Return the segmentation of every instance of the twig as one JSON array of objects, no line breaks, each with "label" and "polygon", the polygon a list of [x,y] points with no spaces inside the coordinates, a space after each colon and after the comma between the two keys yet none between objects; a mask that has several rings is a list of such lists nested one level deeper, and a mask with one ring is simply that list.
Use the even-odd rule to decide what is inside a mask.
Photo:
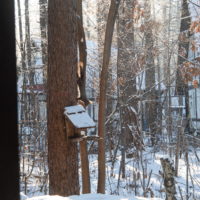
[{"label": "twig", "polygon": [[182,192],[180,186],[178,186],[179,191],[181,198],[181,200],[183,200]]},{"label": "twig", "polygon": [[190,0],[189,1],[190,3],[200,8],[200,5],[199,5],[195,3]]}]

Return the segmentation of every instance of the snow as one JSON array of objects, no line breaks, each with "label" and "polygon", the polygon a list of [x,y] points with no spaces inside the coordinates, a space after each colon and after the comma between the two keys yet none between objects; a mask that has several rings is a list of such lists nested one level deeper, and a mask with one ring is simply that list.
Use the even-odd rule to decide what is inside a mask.
[{"label": "snow", "polygon": [[94,127],[96,126],[94,122],[90,116],[86,113],[84,108],[80,105],[76,105],[76,106],[65,107],[65,111],[64,113],[67,117],[73,124],[76,128],[89,128]]},{"label": "snow", "polygon": [[[132,197],[128,198],[114,195],[96,194],[83,194],[81,195],[76,195],[67,197],[55,196],[51,196],[47,195],[45,196],[35,197],[27,199],[28,200],[145,200],[145,199],[147,200],[147,198],[136,197]],[[150,198],[153,200],[160,200],[157,198]]]},{"label": "snow", "polygon": [[20,192],[20,200],[24,200],[28,199],[28,195],[27,197],[23,192]]},{"label": "snow", "polygon": [[65,112],[66,110],[67,114],[78,113],[79,112],[83,112],[86,110],[80,105],[75,105],[77,106],[73,106],[65,107]]},{"label": "snow", "polygon": [[[100,194],[94,194],[96,192],[97,178],[97,168],[98,164],[96,155],[89,155],[90,167],[91,189],[93,194],[86,194],[78,196],[63,197],[59,196],[39,196],[47,193],[41,192],[39,186],[41,178],[36,178],[38,174],[43,174],[41,167],[35,167],[32,175],[28,181],[28,187],[27,196],[20,192],[21,200],[29,199],[30,200],[141,200],[152,199],[156,200],[156,198],[144,198],[134,197],[134,195],[143,196],[142,181],[143,179],[146,187],[148,177],[150,181],[149,188],[153,191],[154,196],[164,198],[163,185],[163,179],[159,172],[162,171],[160,163],[160,158],[168,158],[167,153],[171,148],[174,152],[175,147],[169,145],[165,143],[166,139],[161,138],[159,142],[163,141],[156,153],[154,150],[145,146],[145,152],[142,152],[142,156],[141,160],[136,160],[138,158],[126,159],[126,178],[122,179],[119,174],[121,155],[118,151],[113,170],[108,154],[106,156],[107,160],[106,165],[107,174],[106,181],[106,191],[107,195]],[[87,53],[88,57],[87,62],[87,92],[89,97],[96,97],[98,93],[100,65],[98,47],[98,43],[91,38],[85,42],[87,42]],[[189,153],[190,174],[189,183],[189,191],[190,195],[195,195],[195,199],[200,199],[200,163],[198,158],[200,155],[200,150],[193,148]],[[70,117],[77,127],[90,126],[84,122],[90,123],[84,108],[79,105],[75,107],[69,107],[65,109],[65,114],[70,113]],[[183,154],[179,160],[179,175],[176,179],[177,187],[177,196],[180,200],[180,193],[178,189],[179,186],[184,197],[186,196],[186,162]],[[35,0],[30,0],[31,8],[31,17],[31,27],[34,27],[32,35],[39,38],[40,36],[39,19],[39,11],[38,4]],[[156,19],[163,20],[163,7],[169,3],[169,0],[167,1],[156,1]],[[145,71],[140,71],[137,75],[137,89],[144,90],[145,88]],[[189,2],[190,10],[192,17],[192,21],[199,19],[200,9]],[[117,48],[112,48],[111,68],[113,72],[117,65],[114,61],[116,60]],[[191,101],[191,116],[195,118],[197,109],[198,117],[200,114],[199,110],[195,106],[195,101]],[[165,81],[161,75],[160,80],[160,84],[156,79],[156,90],[160,86],[161,90],[165,90]],[[174,96],[171,100],[172,105],[171,108],[180,108],[178,98]],[[38,55],[35,59],[34,67],[38,68],[42,66],[42,59]],[[42,71],[38,69],[37,71],[37,83],[43,83],[43,75]],[[22,91],[23,80],[22,76],[18,76],[18,92]],[[191,100],[196,90],[198,94],[197,103],[198,101],[200,92],[198,88],[190,91]],[[23,132],[25,134],[30,134],[33,130],[28,127],[24,127]],[[194,35],[195,41],[199,44],[200,33]],[[141,178],[134,182],[134,174],[140,174]],[[22,16],[24,16],[24,5],[22,0],[21,0],[22,8]],[[27,170],[27,174],[29,174],[28,168],[29,169],[28,163],[25,159],[26,165],[25,170]],[[191,51],[189,57],[194,58],[194,52]],[[176,2],[180,5],[179,1],[176,0],[171,2],[175,5]],[[191,0],[194,2],[199,4],[200,0]],[[89,20],[96,19],[88,15]],[[109,194],[119,194],[123,196],[108,195]],[[199,122],[195,124],[199,129],[200,127]],[[168,133],[163,131],[163,135],[159,136],[162,137]],[[88,8],[83,12],[89,13]],[[200,48],[198,48],[197,55],[200,53]],[[91,31],[96,24],[93,24],[90,28],[92,27]],[[16,18],[16,26],[18,23],[18,18]],[[19,41],[19,35],[17,31],[16,33]],[[39,197],[28,198],[36,195]],[[95,115],[97,115],[97,109],[95,109]],[[142,167],[145,168],[145,172],[142,171]],[[92,16],[97,16],[94,12]],[[199,156],[195,157],[195,152]],[[38,14],[36,18],[36,10]],[[23,22],[23,30],[24,28],[24,20]],[[22,191],[25,191],[22,186]]]}]

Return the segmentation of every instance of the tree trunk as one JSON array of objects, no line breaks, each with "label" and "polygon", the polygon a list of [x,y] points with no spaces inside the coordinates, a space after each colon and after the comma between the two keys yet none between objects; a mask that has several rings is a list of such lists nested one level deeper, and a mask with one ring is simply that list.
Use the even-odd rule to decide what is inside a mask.
[{"label": "tree trunk", "polygon": [[148,123],[149,130],[150,132],[152,145],[154,145],[156,141],[156,124],[157,113],[156,102],[155,79],[155,71],[154,58],[153,51],[154,45],[154,41],[152,29],[153,23],[152,25],[151,14],[151,4],[149,0],[145,0],[145,10],[146,8],[145,15],[145,31],[144,35],[145,39],[146,62],[145,69],[145,82],[146,86],[145,86],[147,94],[146,112]]},{"label": "tree trunk", "polygon": [[172,165],[168,159],[162,159],[161,157],[161,164],[163,169],[164,183],[165,188],[166,192],[166,200],[176,200],[176,195],[175,197],[176,192],[174,176],[175,176],[175,171]]},{"label": "tree trunk", "polygon": [[48,153],[49,175],[49,190],[50,194],[65,196],[76,194],[79,194],[78,158],[78,153],[77,144],[67,139],[67,135],[72,137],[75,133],[74,127],[70,126],[65,127],[64,110],[64,106],[71,106],[77,104],[77,34],[76,27],[77,29],[76,12],[76,1],[72,0],[65,1],[59,0],[49,0],[48,3],[48,62],[48,99],[47,103],[48,113]]},{"label": "tree trunk", "polygon": [[[97,30],[98,50],[98,62],[100,70],[101,70],[103,58],[103,50],[105,34],[106,27],[107,15],[109,11],[109,7],[110,3],[111,2],[107,1],[98,0],[97,7],[97,24],[98,22]],[[106,134],[105,141],[106,139],[105,148],[109,150],[109,156],[112,161],[113,156],[112,153],[112,145],[113,147],[112,140],[112,123],[108,120],[110,119],[110,115],[112,112],[113,101],[112,94],[112,82],[113,84],[112,75],[112,67],[109,67],[108,70],[108,74],[107,87],[108,85],[107,92],[108,90],[106,97],[106,120],[107,122],[105,128]]]},{"label": "tree trunk", "polygon": [[40,12],[40,24],[41,40],[42,55],[43,71],[43,81],[46,86],[47,70],[47,57],[48,59],[47,50],[47,0],[39,0]]},{"label": "tree trunk", "polygon": [[[34,71],[32,67],[32,57],[31,52],[32,54],[31,49],[31,44],[30,27],[29,10],[29,0],[25,0],[25,33],[26,49],[27,61],[29,73],[29,84],[32,85],[34,84]],[[31,104],[32,105],[33,105],[32,101]]]},{"label": "tree trunk", "polygon": [[101,74],[100,81],[100,88],[99,107],[99,111],[98,118],[99,122],[98,127],[98,133],[100,138],[103,138],[97,143],[99,144],[98,149],[98,161],[99,165],[98,172],[98,185],[97,192],[100,193],[105,193],[105,139],[104,141],[105,135],[105,123],[106,103],[106,89],[108,77],[108,69],[111,51],[112,38],[113,34],[115,21],[119,5],[120,0],[111,0],[111,3],[109,11],[107,23],[106,28],[105,39],[103,57],[103,61]]},{"label": "tree trunk", "polygon": [[[82,0],[77,0],[77,14],[79,15],[77,21],[78,19],[77,28],[78,40],[79,54],[79,58],[77,75],[78,75],[79,96],[79,100],[81,100],[85,108],[90,102],[87,98],[85,87],[86,85],[86,75],[87,55],[87,51],[84,28],[83,29],[83,24],[82,5]],[[87,142],[88,141],[84,140],[80,142],[80,155],[81,159],[82,179],[82,192],[83,194],[92,192],[91,191],[90,184],[89,165],[88,155],[87,148]]]},{"label": "tree trunk", "polygon": [[118,46],[117,69],[117,74],[119,85],[119,99],[121,126],[121,146],[122,144],[121,152],[122,158],[121,162],[121,166],[122,178],[125,178],[125,159],[126,151],[127,147],[133,144],[133,137],[132,137],[134,133],[130,130],[129,126],[136,125],[136,122],[130,119],[130,113],[128,113],[132,110],[127,108],[131,106],[136,110],[137,104],[134,99],[130,102],[128,102],[129,97],[137,93],[136,86],[136,67],[133,60],[134,56],[134,29],[133,20],[129,19],[132,14],[134,7],[135,0],[125,0],[120,6],[119,10],[118,29]]},{"label": "tree trunk", "polygon": [[[179,98],[179,99],[183,97],[181,96],[185,96],[185,102],[186,120],[186,127],[185,131],[189,132],[190,131],[189,120],[189,97],[188,84],[184,82],[184,77],[182,77],[180,69],[181,69],[181,65],[185,62],[185,60],[182,56],[178,56],[178,67],[176,77],[176,94],[181,95]],[[181,23],[180,30],[180,34],[185,34],[184,32],[186,32],[186,38],[185,40],[179,41],[179,51],[180,53],[181,49],[184,49],[186,53],[185,56],[186,60],[188,58],[189,46],[189,40],[188,40],[190,36],[188,31],[190,27],[191,20],[189,11],[188,4],[187,0],[183,0],[182,4]]]},{"label": "tree trunk", "polygon": [[80,153],[81,161],[82,177],[82,192],[83,194],[90,193],[91,193],[90,181],[89,168],[89,164],[87,148],[87,140],[82,140],[84,141],[80,141]]},{"label": "tree trunk", "polygon": [[85,107],[86,106],[90,103],[88,99],[87,98],[85,87],[86,83],[86,74],[87,56],[87,49],[85,37],[85,34],[83,26],[82,6],[82,0],[77,0],[77,13],[79,17],[78,18],[77,23],[78,27],[77,28],[78,38],[79,54],[78,71],[78,83],[80,95],[79,93],[79,99],[84,102]]}]

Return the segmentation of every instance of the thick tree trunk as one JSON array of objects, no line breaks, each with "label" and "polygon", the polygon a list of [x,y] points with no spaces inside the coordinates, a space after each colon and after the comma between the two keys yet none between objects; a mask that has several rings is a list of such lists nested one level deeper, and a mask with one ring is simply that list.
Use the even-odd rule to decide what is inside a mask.
[{"label": "thick tree trunk", "polygon": [[74,105],[76,104],[77,92],[77,34],[76,27],[77,29],[76,12],[76,1],[72,0],[65,1],[59,0],[48,0],[48,7],[48,56],[48,99],[47,103],[48,113],[48,153],[50,194],[55,194],[63,196],[66,196],[74,194],[79,194],[78,160],[78,155],[77,144],[70,142],[67,138],[66,131],[69,136],[73,136],[75,132],[72,126],[65,127],[64,113],[64,107]]},{"label": "thick tree trunk", "polygon": [[105,193],[105,139],[104,141],[105,135],[105,123],[106,103],[106,89],[108,78],[108,69],[111,51],[112,38],[113,34],[115,21],[119,5],[120,0],[111,0],[111,3],[109,11],[107,23],[106,28],[105,39],[103,57],[103,61],[101,74],[100,81],[100,88],[99,107],[99,111],[98,118],[99,122],[98,127],[98,131],[99,137],[103,140],[99,140],[98,153],[98,160],[99,164],[98,173],[98,185],[97,192],[100,193]]}]

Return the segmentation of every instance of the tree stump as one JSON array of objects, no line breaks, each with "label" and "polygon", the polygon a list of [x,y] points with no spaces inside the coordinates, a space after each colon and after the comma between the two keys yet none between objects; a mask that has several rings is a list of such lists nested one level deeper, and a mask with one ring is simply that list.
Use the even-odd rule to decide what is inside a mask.
[{"label": "tree stump", "polygon": [[161,164],[163,169],[163,173],[164,183],[166,194],[166,200],[177,200],[175,196],[176,192],[174,176],[175,176],[175,171],[173,165],[172,167],[172,163],[170,163],[169,159],[165,159],[161,158],[160,161],[161,159]]}]

